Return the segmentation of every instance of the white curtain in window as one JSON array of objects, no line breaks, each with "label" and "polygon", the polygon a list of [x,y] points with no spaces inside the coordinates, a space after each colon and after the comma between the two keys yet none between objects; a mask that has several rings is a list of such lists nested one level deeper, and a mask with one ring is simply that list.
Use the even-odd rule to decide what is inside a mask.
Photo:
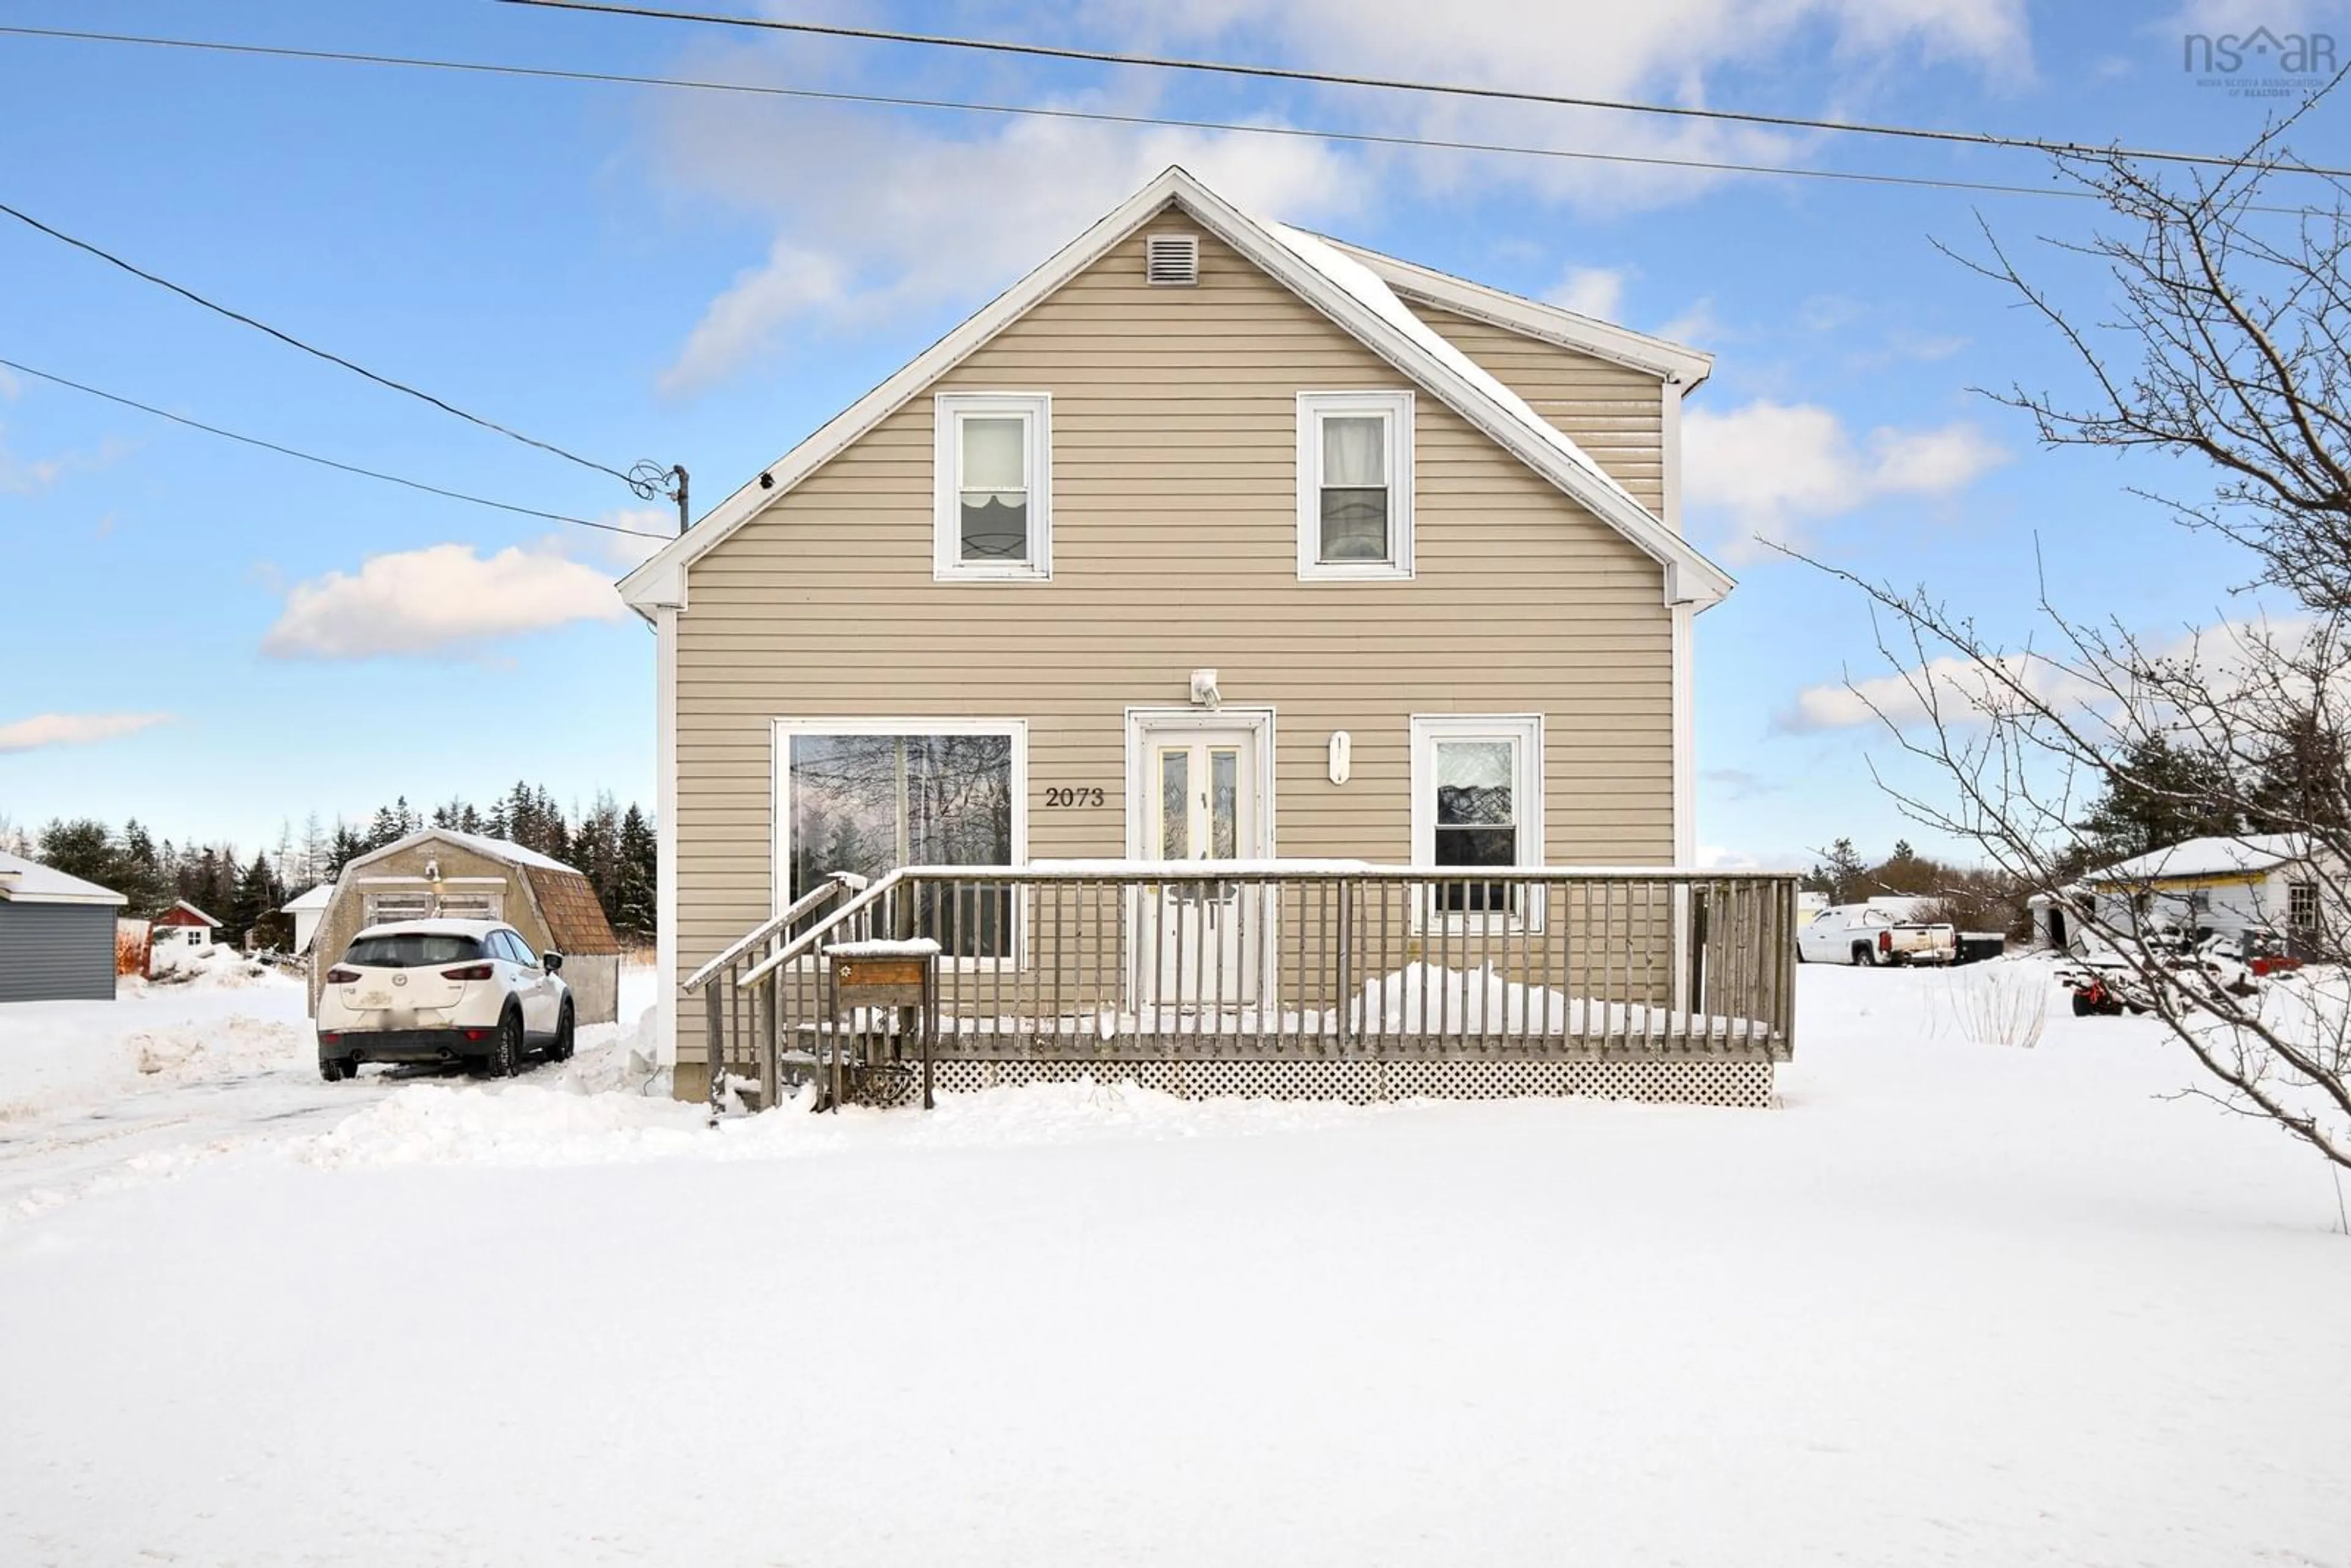
[{"label": "white curtain in window", "polygon": [[1019,417],[967,417],[960,422],[963,448],[963,490],[1022,491],[1026,488],[1025,464],[1026,422]]},{"label": "white curtain in window", "polygon": [[1341,416],[1325,418],[1322,423],[1323,461],[1322,486],[1339,487],[1363,487],[1385,486],[1387,479],[1384,452],[1384,421],[1376,417]]}]

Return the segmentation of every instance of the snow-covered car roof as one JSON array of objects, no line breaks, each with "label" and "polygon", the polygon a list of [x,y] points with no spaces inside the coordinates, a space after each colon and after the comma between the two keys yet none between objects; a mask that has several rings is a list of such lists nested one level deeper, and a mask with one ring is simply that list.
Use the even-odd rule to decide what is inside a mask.
[{"label": "snow-covered car roof", "polygon": [[387,922],[365,927],[355,935],[353,941],[377,936],[405,935],[434,935],[479,937],[493,930],[511,928],[509,922],[471,918],[444,917]]}]

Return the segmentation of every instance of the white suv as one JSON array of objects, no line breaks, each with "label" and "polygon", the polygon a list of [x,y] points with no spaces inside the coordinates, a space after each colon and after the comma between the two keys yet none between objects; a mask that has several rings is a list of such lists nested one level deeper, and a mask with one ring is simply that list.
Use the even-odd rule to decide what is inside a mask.
[{"label": "white suv", "polygon": [[330,1082],[352,1076],[362,1062],[463,1062],[478,1076],[510,1076],[521,1071],[525,1054],[536,1048],[558,1062],[570,1057],[575,1040],[574,1008],[558,953],[536,955],[516,930],[497,921],[426,918],[364,928],[325,976],[316,1018],[321,1075]]}]

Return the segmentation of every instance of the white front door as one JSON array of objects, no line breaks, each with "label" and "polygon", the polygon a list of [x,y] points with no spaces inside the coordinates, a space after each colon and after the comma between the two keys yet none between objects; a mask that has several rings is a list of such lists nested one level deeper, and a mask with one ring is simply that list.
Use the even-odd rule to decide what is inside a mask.
[{"label": "white front door", "polygon": [[[1262,797],[1261,731],[1249,727],[1213,727],[1192,720],[1144,726],[1137,753],[1143,777],[1136,782],[1143,825],[1142,859],[1159,862],[1201,863],[1263,859],[1269,837]],[[1140,893],[1135,950],[1137,993],[1145,1004],[1214,1005],[1253,1002],[1258,997],[1266,903],[1262,890],[1223,880],[1154,883]]]}]

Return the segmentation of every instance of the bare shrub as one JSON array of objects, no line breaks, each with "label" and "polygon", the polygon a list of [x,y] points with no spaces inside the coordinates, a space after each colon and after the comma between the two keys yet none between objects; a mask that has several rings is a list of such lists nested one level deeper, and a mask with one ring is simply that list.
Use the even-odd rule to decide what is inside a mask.
[{"label": "bare shrub", "polygon": [[2036,1047],[2045,1029],[2051,986],[2047,972],[2037,965],[1991,963],[1958,969],[1949,976],[1944,998],[1960,1037],[1975,1043],[2029,1049]]}]

